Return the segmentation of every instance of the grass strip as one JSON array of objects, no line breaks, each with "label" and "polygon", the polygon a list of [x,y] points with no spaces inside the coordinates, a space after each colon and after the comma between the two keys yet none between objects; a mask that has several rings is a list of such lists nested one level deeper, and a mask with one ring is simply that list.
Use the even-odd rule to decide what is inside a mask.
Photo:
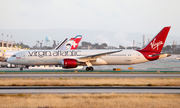
[{"label": "grass strip", "polygon": [[106,94],[102,93],[104,94],[0,94],[0,107],[3,108],[53,108],[61,107],[64,108],[146,108],[144,107],[153,108],[178,108],[180,105],[180,94],[118,94],[114,93]]},{"label": "grass strip", "polygon": [[33,79],[29,78],[25,79],[20,78],[4,79],[0,79],[0,86],[180,86],[180,78],[75,78],[77,77],[71,78],[64,78],[60,77],[59,79],[51,78],[46,79],[44,78]]}]

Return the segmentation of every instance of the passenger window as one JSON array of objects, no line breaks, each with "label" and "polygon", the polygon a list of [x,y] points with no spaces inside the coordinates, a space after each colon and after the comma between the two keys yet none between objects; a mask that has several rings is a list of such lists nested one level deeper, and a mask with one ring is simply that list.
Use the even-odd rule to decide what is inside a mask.
[{"label": "passenger window", "polygon": [[16,55],[12,55],[11,57],[16,57]]}]

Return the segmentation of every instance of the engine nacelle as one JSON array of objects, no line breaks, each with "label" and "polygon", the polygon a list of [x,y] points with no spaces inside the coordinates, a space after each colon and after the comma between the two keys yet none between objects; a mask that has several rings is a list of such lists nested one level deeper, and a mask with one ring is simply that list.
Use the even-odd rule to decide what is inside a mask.
[{"label": "engine nacelle", "polygon": [[65,68],[76,68],[77,66],[77,60],[73,59],[63,59],[62,62],[62,67]]},{"label": "engine nacelle", "polygon": [[6,66],[6,67],[11,68],[15,68],[17,66],[13,64],[9,64],[9,62]]},{"label": "engine nacelle", "polygon": [[11,64],[8,63],[6,66],[6,67],[11,68]]}]

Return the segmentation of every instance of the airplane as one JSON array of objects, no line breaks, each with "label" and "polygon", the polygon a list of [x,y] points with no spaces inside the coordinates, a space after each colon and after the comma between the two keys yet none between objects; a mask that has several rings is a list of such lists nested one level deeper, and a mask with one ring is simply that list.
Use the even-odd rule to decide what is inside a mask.
[{"label": "airplane", "polygon": [[[56,48],[53,49],[55,50],[73,50],[77,49],[78,46],[80,41],[81,41],[82,37],[82,35],[78,35],[74,38],[71,38],[68,42],[68,38],[65,38],[62,42],[58,44]],[[19,51],[6,51],[5,53],[4,51],[4,56],[1,55],[0,57],[0,61],[2,62],[6,62],[8,58],[12,56],[14,54],[18,52],[21,52]],[[15,65],[9,64],[7,64],[7,67],[15,67]],[[70,46],[68,45],[72,46],[72,47],[68,49],[64,46],[68,46],[66,45]],[[74,46],[76,47],[73,47]]]},{"label": "airplane", "polygon": [[[62,65],[62,67],[66,69],[75,68],[78,66],[87,66],[85,71],[92,71],[95,69],[91,66],[100,65],[128,65],[142,63],[156,60],[164,58],[170,56],[169,54],[165,53],[161,53],[161,51],[165,42],[166,38],[171,27],[167,26],[168,27],[165,27],[141,50],[118,49],[112,50],[32,50],[22,51],[15,54],[8,58],[7,62],[9,63],[21,65]],[[21,66],[20,70],[22,71],[23,69]]]}]

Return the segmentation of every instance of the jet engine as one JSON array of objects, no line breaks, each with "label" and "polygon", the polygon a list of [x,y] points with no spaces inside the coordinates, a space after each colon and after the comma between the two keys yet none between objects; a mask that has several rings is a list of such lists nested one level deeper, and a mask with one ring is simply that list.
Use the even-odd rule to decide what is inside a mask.
[{"label": "jet engine", "polygon": [[9,62],[6,66],[6,67],[11,68],[15,68],[17,66],[13,64],[9,64]]},{"label": "jet engine", "polygon": [[65,68],[76,68],[77,67],[77,63],[78,63],[76,59],[63,59],[62,62],[62,67]]}]

